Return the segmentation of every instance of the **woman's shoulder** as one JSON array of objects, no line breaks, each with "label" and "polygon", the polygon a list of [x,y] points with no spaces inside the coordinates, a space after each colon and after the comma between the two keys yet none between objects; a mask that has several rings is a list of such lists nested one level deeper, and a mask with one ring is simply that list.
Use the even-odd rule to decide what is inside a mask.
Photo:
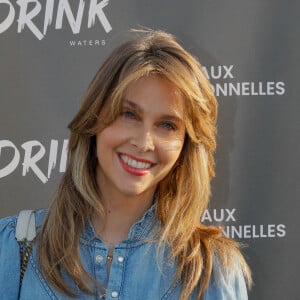
[{"label": "woman's shoulder", "polygon": [[251,288],[251,272],[240,250],[240,244],[233,240],[224,236],[217,236],[211,241],[213,254],[212,274],[209,287],[208,287],[205,300],[208,299],[240,299],[244,300],[248,299],[247,292],[247,286]]},{"label": "woman's shoulder", "polygon": [[[11,216],[0,219],[0,265],[5,264],[9,265],[9,260],[15,260],[17,254],[19,254],[19,244],[15,237],[16,233],[16,229],[18,217],[18,215]],[[46,213],[46,210],[39,210],[35,212],[35,220],[37,232],[42,225],[44,217]]]},{"label": "woman's shoulder", "polygon": [[218,299],[219,300],[248,300],[247,286],[241,265],[240,261],[235,257],[235,264],[229,269],[224,268],[223,263],[217,258],[215,258],[213,264],[213,269],[211,279],[208,287],[205,293],[204,300]]},{"label": "woman's shoulder", "polygon": [[[14,238],[15,236],[16,227],[18,218],[18,214],[16,215],[10,216],[0,219],[0,242],[1,240],[0,246],[4,245],[5,241],[3,240],[10,238]],[[45,209],[41,209],[43,210],[38,210],[34,212],[35,216],[35,221],[37,230],[42,226],[46,211]]]},{"label": "woman's shoulder", "polygon": [[[0,285],[0,299],[17,299],[18,297],[19,284],[20,274],[20,249],[19,244],[15,237],[18,215],[14,215],[0,219]],[[45,214],[45,210],[40,210],[35,212],[36,227],[39,228],[42,224]]]},{"label": "woman's shoulder", "polygon": [[244,300],[248,299],[247,294],[247,285],[251,288],[251,272],[245,259],[240,250],[241,244],[233,239],[226,237],[223,233],[221,228],[212,226],[206,226],[200,223],[199,230],[197,233],[200,238],[200,244],[202,245],[200,253],[201,256],[205,255],[205,260],[207,264],[208,276],[209,283],[205,293],[204,300],[239,300]]},{"label": "woman's shoulder", "polygon": [[[18,215],[13,215],[15,216],[11,216],[0,219],[0,240],[8,237],[12,235],[14,236],[15,235],[15,231],[17,220]],[[2,241],[1,241],[0,245],[4,245]]]}]

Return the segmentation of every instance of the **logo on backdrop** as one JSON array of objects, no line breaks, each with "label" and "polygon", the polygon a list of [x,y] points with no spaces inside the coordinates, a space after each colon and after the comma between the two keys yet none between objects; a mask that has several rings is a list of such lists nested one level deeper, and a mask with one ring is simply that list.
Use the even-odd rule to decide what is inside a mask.
[{"label": "logo on backdrop", "polygon": [[245,239],[268,238],[282,238],[286,236],[286,224],[240,224],[236,225],[233,223],[237,222],[237,212],[238,212],[236,208],[226,209],[222,208],[220,209],[207,209],[202,216],[201,221],[206,224],[214,224],[218,223],[222,225],[223,232],[225,236],[230,237],[234,239]]},{"label": "logo on backdrop", "polygon": [[[45,184],[50,179],[52,171],[56,168],[58,168],[59,172],[65,172],[66,166],[68,140],[59,141],[54,139],[50,141],[50,146],[46,147],[40,142],[36,140],[33,140],[25,142],[19,147],[9,140],[0,140],[0,158],[5,156],[4,160],[0,160],[0,178],[8,176],[17,170],[17,166],[22,166],[22,176],[26,176],[28,173],[32,172],[39,180]],[[48,165],[44,171],[40,165],[46,159],[48,159]]]},{"label": "logo on backdrop", "polygon": [[[56,30],[61,29],[67,23],[63,21],[66,20],[74,35],[80,33],[82,26],[86,26],[88,29],[100,24],[106,33],[108,33],[113,29],[105,12],[105,7],[109,4],[109,0],[91,0],[87,1],[81,0],[72,0],[72,4],[76,7],[74,14],[70,5],[69,0],[20,0],[16,1],[4,0],[0,0],[0,5],[2,12],[5,6],[7,12],[3,20],[0,20],[0,34],[6,31],[12,26],[14,22],[18,23],[17,28],[17,32],[20,33],[26,28],[39,40],[45,38],[49,26],[53,26]],[[103,45],[103,40],[97,40],[92,42],[88,41],[85,41],[85,45]],[[43,19],[42,25],[38,25],[36,19],[44,18]]]},{"label": "logo on backdrop", "polygon": [[275,96],[273,95],[281,96],[285,94],[286,84],[282,81],[239,81],[235,80],[235,65],[213,65],[211,66],[203,66],[202,68],[206,76],[210,81],[216,96]]}]

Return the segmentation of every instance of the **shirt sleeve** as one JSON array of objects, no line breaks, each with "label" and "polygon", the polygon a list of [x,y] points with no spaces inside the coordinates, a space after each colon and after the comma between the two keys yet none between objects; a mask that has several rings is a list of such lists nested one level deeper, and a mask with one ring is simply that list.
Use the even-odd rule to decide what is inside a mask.
[{"label": "shirt sleeve", "polygon": [[18,299],[19,284],[20,272],[20,258],[19,245],[15,238],[16,217],[8,217],[0,220],[0,299],[13,300]]},{"label": "shirt sleeve", "polygon": [[240,264],[237,259],[235,260],[236,264],[233,269],[226,273],[222,270],[217,261],[214,262],[213,267],[213,274],[208,288],[204,296],[204,300],[248,300],[247,288],[242,270]]}]

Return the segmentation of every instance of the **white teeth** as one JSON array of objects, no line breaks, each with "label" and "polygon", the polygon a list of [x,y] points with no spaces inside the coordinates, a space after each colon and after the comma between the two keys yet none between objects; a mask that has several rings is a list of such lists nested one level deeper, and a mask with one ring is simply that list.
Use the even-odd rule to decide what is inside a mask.
[{"label": "white teeth", "polygon": [[151,165],[150,163],[140,162],[128,157],[129,156],[124,155],[120,155],[121,158],[125,163],[134,168],[141,169],[145,169],[150,167]]}]

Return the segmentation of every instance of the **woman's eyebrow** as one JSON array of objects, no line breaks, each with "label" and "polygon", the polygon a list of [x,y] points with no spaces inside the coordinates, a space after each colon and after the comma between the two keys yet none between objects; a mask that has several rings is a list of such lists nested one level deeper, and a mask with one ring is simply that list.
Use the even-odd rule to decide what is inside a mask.
[{"label": "woman's eyebrow", "polygon": [[180,116],[174,115],[162,115],[161,117],[160,115],[160,119],[167,121],[178,123],[183,122],[183,120]]},{"label": "woman's eyebrow", "polygon": [[[171,115],[167,114],[161,115],[160,114],[159,119],[174,122],[183,122],[183,120],[181,116],[176,112],[178,111],[174,111],[174,114]],[[125,99],[123,103],[129,106],[139,113],[142,113],[143,111],[143,110],[138,104],[127,99]]]},{"label": "woman's eyebrow", "polygon": [[134,102],[131,101],[127,99],[125,99],[123,103],[131,107],[135,110],[140,113],[143,111],[139,105]]}]

